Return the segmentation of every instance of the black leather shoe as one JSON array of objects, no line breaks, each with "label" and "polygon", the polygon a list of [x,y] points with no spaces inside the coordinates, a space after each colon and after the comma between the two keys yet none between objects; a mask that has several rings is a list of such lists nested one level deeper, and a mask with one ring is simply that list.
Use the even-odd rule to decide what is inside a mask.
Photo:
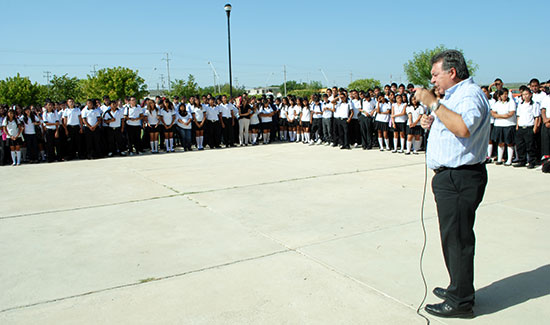
[{"label": "black leather shoe", "polygon": [[[447,289],[446,289],[439,287],[435,287],[432,292],[435,296],[443,300],[446,300],[447,298]],[[473,301],[471,303],[473,307],[475,304],[475,300],[471,300]]]},{"label": "black leather shoe", "polygon": [[429,304],[425,306],[425,311],[432,315],[439,317],[452,318],[473,318],[474,314],[471,307],[465,308],[455,308],[450,305],[446,302],[438,304]]}]

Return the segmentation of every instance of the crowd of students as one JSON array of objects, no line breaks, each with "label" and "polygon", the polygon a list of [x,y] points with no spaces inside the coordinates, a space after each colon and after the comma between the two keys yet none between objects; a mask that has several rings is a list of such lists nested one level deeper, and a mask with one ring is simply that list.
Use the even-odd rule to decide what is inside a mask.
[{"label": "crowd of students", "polygon": [[[119,155],[138,155],[148,151],[153,154],[161,152],[172,153],[178,145],[185,151],[221,148],[222,144],[228,147],[268,144],[274,141],[324,145],[348,149],[360,147],[366,151],[373,148],[394,153],[417,154],[424,147],[427,137],[419,122],[422,116],[431,112],[414,98],[414,85],[393,84],[364,91],[330,88],[324,93],[305,98],[290,96],[281,98],[241,96],[237,98],[203,96],[145,99],[139,104],[135,97],[113,100],[104,95],[103,100],[90,99],[80,106],[71,98],[61,102],[46,101],[45,106],[9,107],[3,104],[0,108],[0,120],[2,127],[0,163],[17,166],[23,162],[36,163],[43,161],[51,162],[78,159],[94,159]],[[488,145],[487,161],[510,166],[516,157],[516,166],[534,167],[539,163],[542,155],[550,155],[550,97],[544,93],[538,80],[532,79],[528,87],[522,85],[520,97],[513,97],[498,78],[492,85],[483,87],[491,106],[492,123],[491,140]]]}]

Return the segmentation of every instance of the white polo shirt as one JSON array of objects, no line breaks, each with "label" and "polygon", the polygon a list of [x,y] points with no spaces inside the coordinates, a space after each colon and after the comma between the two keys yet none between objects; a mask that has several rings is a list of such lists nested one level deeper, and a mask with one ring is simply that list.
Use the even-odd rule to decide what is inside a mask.
[{"label": "white polo shirt", "polygon": [[336,109],[334,115],[335,118],[346,119],[350,118],[349,117],[349,114],[352,109],[352,105],[349,99],[347,103],[341,102],[340,102],[336,105]]},{"label": "white polo shirt", "polygon": [[81,116],[81,112],[80,108],[76,107],[72,108],[67,108],[63,111],[63,115],[62,116],[66,121],[68,126],[80,126],[80,121],[79,117]]},{"label": "white polo shirt", "polygon": [[257,108],[252,108],[253,112],[250,116],[250,123],[251,125],[255,125],[260,123],[258,115],[258,112]]},{"label": "white polo shirt", "polygon": [[288,119],[292,121],[294,121],[298,115],[301,111],[301,107],[299,105],[296,105],[289,107],[288,112]]},{"label": "white polo shirt", "polygon": [[155,109],[151,111],[149,109],[145,109],[144,116],[147,117],[147,121],[148,125],[153,126],[154,126],[158,125],[159,121],[158,116],[158,111],[159,110]]},{"label": "white polo shirt", "polygon": [[[404,112],[406,112],[405,109],[407,105],[406,103],[402,103],[400,104],[394,103],[392,106],[395,115],[400,114]],[[404,115],[395,117],[394,120],[397,123],[403,123],[407,122],[408,118],[406,114]]]},{"label": "white polo shirt", "polygon": [[534,126],[535,122],[535,118],[540,116],[540,107],[539,103],[532,101],[532,103],[527,103],[523,102],[518,105],[516,113],[517,117],[517,126],[522,127]]},{"label": "white polo shirt", "polygon": [[[273,109],[272,109],[269,104],[268,107],[262,107],[260,110],[260,114],[269,114],[273,112]],[[272,116],[269,116],[265,117],[260,117],[262,123],[265,123],[272,122]]]},{"label": "white polo shirt", "polygon": [[[376,121],[381,122],[388,123],[390,119],[390,114],[377,114],[375,120]],[[383,103],[379,103],[380,113],[387,112],[391,111],[391,103],[387,102]]]},{"label": "white polo shirt", "polygon": [[102,111],[98,108],[94,109],[89,109],[87,106],[81,113],[83,120],[84,118],[91,127],[95,126],[98,122],[102,115]]},{"label": "white polo shirt", "polygon": [[195,119],[198,123],[202,122],[204,118],[205,110],[202,106],[198,107],[192,106],[190,108],[191,113],[195,115]]},{"label": "white polo shirt", "polygon": [[[139,118],[144,112],[144,108],[143,108],[139,105],[138,105],[134,107],[129,107],[125,108],[124,113],[125,117],[130,118]],[[134,120],[136,121],[131,120],[127,120],[125,124],[132,126],[141,126],[141,120]]]},{"label": "white polo shirt", "polygon": [[221,113],[223,118],[231,118],[231,112],[233,108],[234,105],[230,103],[225,104],[221,103],[223,104],[218,105],[218,108]]},{"label": "white polo shirt", "polygon": [[184,115],[181,114],[179,110],[178,110],[176,114],[176,124],[180,127],[184,129],[191,129],[192,127],[192,123],[190,123],[187,125],[183,123],[180,122],[180,119],[181,120],[186,123],[187,123],[192,120],[192,115],[187,109]]},{"label": "white polo shirt", "polygon": [[[16,118],[8,123],[8,118],[6,117],[3,122],[1,126],[6,127],[8,137],[17,136],[19,132],[19,125]],[[21,135],[18,136],[21,137]],[[55,130],[55,125],[54,128]]]},{"label": "white polo shirt", "polygon": [[[546,96],[547,98],[547,94],[545,92],[541,91],[538,93],[533,93],[532,98],[533,101],[539,103],[540,105]],[[521,99],[520,102],[522,101]]]},{"label": "white polo shirt", "polygon": [[352,107],[354,114],[352,118],[353,119],[358,119],[359,113],[359,111],[361,108],[362,101],[359,99],[351,99]]},{"label": "white polo shirt", "polygon": [[57,126],[53,125],[47,126],[46,123],[54,123],[59,122],[59,116],[57,112],[56,111],[48,112],[47,111],[43,113],[43,122],[46,128],[46,129],[55,130]]},{"label": "white polo shirt", "polygon": [[306,107],[302,107],[301,116],[301,121],[304,122],[309,122],[311,118],[311,112],[309,106],[304,106]]},{"label": "white polo shirt", "polygon": [[333,117],[333,111],[329,110],[334,108],[334,105],[330,102],[324,102],[322,103],[323,107],[323,113],[322,118],[324,118],[329,119]]},{"label": "white polo shirt", "polygon": [[[507,114],[510,112],[516,112],[516,105],[513,100],[509,100],[506,102],[499,101],[495,103],[491,109],[492,110],[501,115]],[[505,119],[501,118],[495,118],[494,127],[503,127],[516,126],[516,116],[515,114],[510,117]]]},{"label": "white polo shirt", "polygon": [[541,102],[540,108],[542,112],[542,109],[545,109],[546,117],[548,119],[550,119],[550,96],[547,95]]},{"label": "white polo shirt", "polygon": [[214,121],[218,121],[219,119],[219,112],[220,114],[219,107],[217,106],[212,107],[208,105],[206,107],[206,116],[207,120]]},{"label": "white polo shirt", "polygon": [[174,110],[171,110],[161,109],[159,115],[162,116],[163,121],[166,126],[169,126],[174,121],[175,117],[176,114]]},{"label": "white polo shirt", "polygon": [[25,123],[25,116],[21,116],[20,121],[20,123],[24,125],[24,129],[23,133],[31,135],[36,134],[36,130],[32,118],[27,117],[27,123]]},{"label": "white polo shirt", "polygon": [[311,107],[311,111],[313,115],[313,119],[321,119],[322,117],[322,103],[320,102],[318,103],[312,103],[310,107]]},{"label": "white polo shirt", "polygon": [[[407,117],[410,113],[413,124],[421,115],[423,115],[425,112],[424,107],[421,105],[419,105],[416,109],[414,106],[410,105],[406,107]],[[410,125],[410,122],[407,118],[407,125],[411,126]],[[416,126],[420,126],[420,122],[419,124],[418,122]]]},{"label": "white polo shirt", "polygon": [[282,119],[287,119],[288,115],[288,106],[282,106],[279,110],[279,117]]},{"label": "white polo shirt", "polygon": [[124,113],[122,108],[118,108],[114,111],[111,109],[107,110],[103,115],[103,119],[106,120],[115,119],[115,121],[108,123],[106,123],[108,127],[113,128],[118,128],[122,126],[122,120],[124,117]]}]

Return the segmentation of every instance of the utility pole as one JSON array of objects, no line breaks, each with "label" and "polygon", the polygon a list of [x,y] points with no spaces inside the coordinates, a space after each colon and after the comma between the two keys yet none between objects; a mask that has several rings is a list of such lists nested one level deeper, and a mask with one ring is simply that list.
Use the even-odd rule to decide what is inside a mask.
[{"label": "utility pole", "polygon": [[282,66],[284,67],[284,95],[286,98],[287,94],[286,79],[287,78],[286,75],[286,65]]},{"label": "utility pole", "polygon": [[49,71],[44,71],[44,77],[46,78],[47,82],[47,84],[50,84],[50,78],[51,72]]},{"label": "utility pole", "polygon": [[169,53],[166,53],[166,58],[161,59],[164,60],[165,60],[167,65],[167,74],[168,84],[168,88],[169,92],[171,89],[170,74],[169,61],[172,59],[169,59]]},{"label": "utility pole", "polygon": [[221,87],[219,83],[219,75],[218,75],[216,70],[213,64],[209,61],[208,63],[211,67],[214,75],[214,89],[218,88],[218,93],[222,94],[221,93]]},{"label": "utility pole", "polygon": [[160,74],[161,84],[163,90],[165,90],[164,79],[164,74]]},{"label": "utility pole", "polygon": [[95,64],[91,67],[93,67],[92,71],[91,71],[94,77],[97,75],[96,66],[97,66],[99,65]]}]

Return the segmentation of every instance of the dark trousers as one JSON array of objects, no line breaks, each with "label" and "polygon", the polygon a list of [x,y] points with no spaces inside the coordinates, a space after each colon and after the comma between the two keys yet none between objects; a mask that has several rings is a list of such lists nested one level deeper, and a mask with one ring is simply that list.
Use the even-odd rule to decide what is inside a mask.
[{"label": "dark trousers", "polygon": [[113,154],[119,153],[123,151],[124,151],[122,132],[120,127],[118,128],[105,127],[107,134],[108,151]]},{"label": "dark trousers", "polygon": [[323,137],[323,141],[328,142],[330,143],[332,140],[332,125],[333,123],[332,118],[324,118],[322,119]]},{"label": "dark trousers", "polygon": [[207,143],[211,149],[212,148],[219,147],[221,142],[221,126],[219,121],[206,120],[205,124],[206,128],[206,139]]},{"label": "dark trousers", "polygon": [[541,152],[542,156],[549,155],[550,155],[550,128],[546,127],[543,123],[541,129]]},{"label": "dark trousers", "polygon": [[38,159],[38,148],[37,135],[35,134],[25,134],[24,137],[27,151],[26,152],[26,159],[30,161],[37,161]]},{"label": "dark trousers", "polygon": [[338,130],[338,134],[339,144],[344,147],[349,147],[348,136],[348,126],[347,119],[346,119],[338,118],[340,119],[335,119],[337,120]]},{"label": "dark trousers", "polygon": [[312,119],[312,124],[311,128],[312,140],[315,140],[322,139],[323,132],[323,128],[322,124],[323,119],[321,118],[316,118]]},{"label": "dark trousers", "polygon": [[348,137],[349,143],[353,144],[361,142],[360,141],[360,130],[359,123],[358,119],[353,119],[353,117],[350,121],[348,128]]},{"label": "dark trousers", "polygon": [[87,152],[88,158],[97,158],[101,157],[101,137],[100,130],[101,129],[97,128],[93,131],[89,128],[86,127],[84,131],[85,136],[86,140]]},{"label": "dark trousers", "polygon": [[60,146],[59,139],[55,137],[56,130],[54,129],[46,129],[46,144],[45,142],[46,148],[47,158],[49,162],[52,162],[56,160],[60,160],[61,159],[59,146]]},{"label": "dark trousers", "polygon": [[332,118],[332,141],[336,146],[339,142],[339,119],[335,118]]},{"label": "dark trousers", "polygon": [[516,143],[519,163],[527,163],[527,153],[529,156],[529,164],[535,164],[537,160],[537,156],[535,139],[535,135],[533,132],[533,126],[523,128],[519,127],[516,133]]},{"label": "dark trousers", "polygon": [[474,226],[476,210],[482,200],[487,182],[487,173],[484,163],[468,169],[449,169],[436,173],[432,180],[432,187],[437,207],[442,247],[446,266],[450,277],[450,284],[447,289],[447,302],[454,307],[462,307],[471,306],[474,299],[474,264],[475,242]]},{"label": "dark trousers", "polygon": [[224,116],[223,121],[224,125],[223,130],[223,142],[226,146],[230,146],[234,144],[233,130],[234,126],[232,124],[232,118],[225,118]]},{"label": "dark trousers", "polygon": [[67,140],[67,150],[66,154],[69,159],[73,159],[77,157],[77,153],[82,158],[81,142],[80,137],[81,137],[80,130],[81,130],[80,125],[73,125],[75,126],[68,125],[67,128],[68,133]]},{"label": "dark trousers", "polygon": [[143,150],[141,139],[141,126],[139,126],[127,125],[126,127],[128,136],[129,146],[128,150],[130,151],[134,150],[137,152],[142,152]]},{"label": "dark trousers", "polygon": [[361,143],[363,148],[370,149],[372,148],[373,137],[373,133],[374,131],[372,117],[369,117],[362,115],[359,116],[359,120],[361,139]]},{"label": "dark trousers", "polygon": [[191,137],[191,129],[185,129],[178,126],[176,126],[178,137],[184,150],[187,151],[191,150],[191,144],[192,146]]}]

